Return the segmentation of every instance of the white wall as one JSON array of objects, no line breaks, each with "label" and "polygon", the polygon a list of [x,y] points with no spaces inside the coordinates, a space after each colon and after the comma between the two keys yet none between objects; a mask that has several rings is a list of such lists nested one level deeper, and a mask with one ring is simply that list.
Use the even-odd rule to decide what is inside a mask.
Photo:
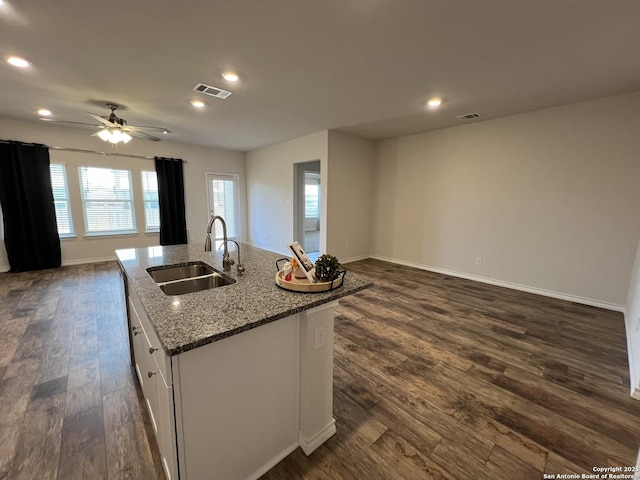
[{"label": "white wall", "polygon": [[260,247],[287,254],[286,246],[294,237],[294,188],[295,180],[293,164],[320,159],[321,169],[321,223],[320,252],[333,254],[343,261],[369,257],[370,251],[373,141],[334,131],[324,131],[293,140],[248,152],[246,158],[249,219],[249,242]]},{"label": "white wall", "polygon": [[[509,285],[621,309],[625,301],[637,242],[640,237],[640,133],[640,91],[630,94],[605,98],[417,135],[382,141],[377,144],[375,159],[372,252],[376,257],[477,278],[495,280]],[[482,266],[475,265],[477,256],[482,258]]]},{"label": "white wall", "polygon": [[[326,184],[327,158],[327,131],[324,131],[289,141],[251,151],[246,154],[247,199],[248,209],[248,232],[247,241],[256,246],[284,254],[288,253],[287,246],[294,237],[293,227],[294,221],[294,164],[317,160],[321,161],[321,182],[324,188]],[[322,215],[321,224],[321,231],[326,233],[326,215]],[[323,252],[326,244],[325,234],[321,234],[320,248]],[[326,194],[322,199],[322,212],[326,212]]]},{"label": "white wall", "polygon": [[373,151],[374,145],[372,141],[330,130],[328,140],[328,156],[327,221],[327,245],[326,252],[334,255],[344,262],[369,257],[371,250],[371,241],[373,186]]},{"label": "white wall", "polygon": [[[203,243],[209,214],[206,203],[206,172],[233,173],[240,175],[240,212],[246,212],[244,153],[219,149],[198,147],[165,141],[152,142],[135,138],[127,145],[118,146],[118,152],[134,155],[180,158],[189,162],[184,165],[185,197],[189,243]],[[141,210],[136,212],[140,234],[133,236],[84,238],[82,206],[77,178],[77,165],[89,165],[131,169],[135,187],[141,170],[154,170],[153,160],[62,151],[52,150],[50,154],[51,162],[66,163],[67,168],[76,238],[61,240],[63,264],[115,258],[114,250],[122,248],[158,245],[158,234],[144,234],[144,217]],[[78,129],[42,122],[26,122],[0,119],[0,139],[39,143],[54,147],[74,148],[108,152],[113,151],[109,145],[95,137],[91,137],[91,130]],[[7,270],[9,266],[3,239],[0,238],[0,270]],[[243,232],[246,232],[246,216],[243,215]],[[134,191],[135,198],[140,198],[141,192]]]}]

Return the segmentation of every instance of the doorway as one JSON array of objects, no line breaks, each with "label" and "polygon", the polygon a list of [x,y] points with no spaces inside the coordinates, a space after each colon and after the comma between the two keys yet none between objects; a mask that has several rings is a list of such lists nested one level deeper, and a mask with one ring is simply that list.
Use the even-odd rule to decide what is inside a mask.
[{"label": "doorway", "polygon": [[319,252],[321,228],[321,189],[320,160],[294,164],[296,184],[296,210],[294,231],[296,232],[296,239],[303,247],[307,253],[315,253]]},{"label": "doorway", "polygon": [[[240,229],[241,221],[239,214],[239,176],[235,174],[206,173],[207,189],[207,201],[209,213],[208,218],[216,215],[220,216],[225,220],[227,231],[227,238],[240,241],[241,237],[241,233]],[[214,223],[211,237],[217,249],[222,244],[223,234],[222,224],[219,221]]]}]

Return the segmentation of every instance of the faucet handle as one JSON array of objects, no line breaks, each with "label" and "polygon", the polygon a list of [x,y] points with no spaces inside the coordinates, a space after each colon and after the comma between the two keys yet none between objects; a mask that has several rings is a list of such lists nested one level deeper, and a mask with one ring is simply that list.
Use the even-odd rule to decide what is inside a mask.
[{"label": "faucet handle", "polygon": [[231,268],[231,264],[232,266],[235,262],[228,253],[223,255],[223,270],[228,272]]}]

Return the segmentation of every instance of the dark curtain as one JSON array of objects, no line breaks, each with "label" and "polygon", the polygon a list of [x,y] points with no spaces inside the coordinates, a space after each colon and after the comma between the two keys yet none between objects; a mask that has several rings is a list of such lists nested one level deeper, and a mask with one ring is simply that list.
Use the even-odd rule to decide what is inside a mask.
[{"label": "dark curtain", "polygon": [[61,251],[51,182],[49,152],[45,145],[27,144],[15,141],[0,141],[0,202],[2,206],[5,244],[12,272],[18,272],[59,267],[61,263]]},{"label": "dark curtain", "polygon": [[160,220],[160,245],[174,245],[187,243],[187,237],[184,194],[183,165],[182,160],[178,159],[155,157],[155,166],[157,175],[158,185]]}]

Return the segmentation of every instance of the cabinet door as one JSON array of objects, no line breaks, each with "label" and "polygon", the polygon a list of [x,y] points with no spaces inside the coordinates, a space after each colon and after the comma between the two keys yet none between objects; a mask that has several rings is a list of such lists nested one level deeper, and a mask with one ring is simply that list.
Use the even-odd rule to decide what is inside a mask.
[{"label": "cabinet door", "polygon": [[135,305],[130,301],[131,322],[133,339],[134,358],[136,371],[143,393],[154,431],[157,435],[158,392],[157,381],[159,374],[157,366],[153,358],[149,352],[150,345]]},{"label": "cabinet door", "polygon": [[167,381],[163,372],[167,372],[170,361],[159,347],[159,342],[149,324],[144,312],[138,313],[134,302],[130,301],[130,309],[135,368],[141,386],[160,453],[165,474],[168,480],[177,479],[177,457],[174,412],[173,388]]},{"label": "cabinet door", "polygon": [[177,459],[174,410],[173,387],[166,385],[162,376],[158,374],[156,384],[157,388],[158,408],[158,430],[156,436],[165,473],[167,480],[177,479]]},{"label": "cabinet door", "polygon": [[134,361],[135,368],[138,379],[141,386],[144,384],[142,373],[142,367],[140,364],[144,357],[143,353],[144,343],[144,333],[138,313],[130,298],[128,299],[129,309],[132,346],[133,351],[132,354]]}]

